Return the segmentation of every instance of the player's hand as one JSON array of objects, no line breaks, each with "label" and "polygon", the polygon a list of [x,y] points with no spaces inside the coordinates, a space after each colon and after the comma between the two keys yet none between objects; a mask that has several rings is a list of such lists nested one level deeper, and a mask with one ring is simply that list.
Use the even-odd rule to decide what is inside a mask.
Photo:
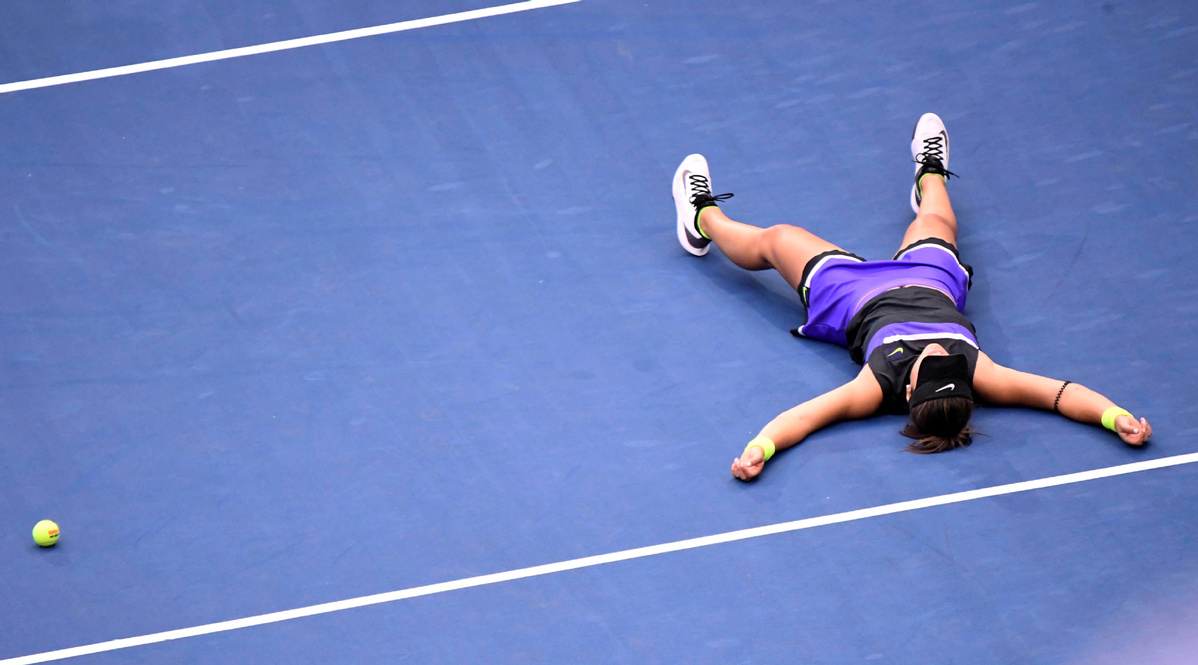
[{"label": "player's hand", "polygon": [[1152,433],[1152,429],[1146,419],[1142,418],[1138,421],[1133,417],[1129,416],[1119,416],[1115,422],[1116,432],[1125,443],[1132,445],[1139,446],[1144,444],[1148,440]]},{"label": "player's hand", "polygon": [[759,446],[755,445],[750,447],[743,453],[741,457],[735,459],[731,468],[732,475],[738,479],[746,481],[751,480],[760,474],[764,467],[764,450]]}]

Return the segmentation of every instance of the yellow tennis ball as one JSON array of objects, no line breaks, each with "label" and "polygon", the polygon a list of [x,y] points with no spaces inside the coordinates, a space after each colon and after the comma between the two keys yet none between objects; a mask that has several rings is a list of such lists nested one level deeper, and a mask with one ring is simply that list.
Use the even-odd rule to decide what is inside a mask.
[{"label": "yellow tennis ball", "polygon": [[42,520],[35,525],[32,532],[34,541],[40,546],[45,547],[53,546],[57,542],[60,533],[58,525],[54,522],[50,520]]}]

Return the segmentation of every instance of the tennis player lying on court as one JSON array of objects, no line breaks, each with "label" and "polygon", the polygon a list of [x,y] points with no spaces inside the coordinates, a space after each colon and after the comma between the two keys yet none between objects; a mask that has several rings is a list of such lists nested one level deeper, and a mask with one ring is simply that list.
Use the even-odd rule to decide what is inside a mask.
[{"label": "tennis player lying on court", "polygon": [[732,474],[743,481],[757,477],[776,450],[793,446],[814,432],[837,421],[867,417],[879,411],[911,414],[902,434],[915,440],[907,449],[917,453],[934,453],[969,445],[974,430],[969,426],[975,395],[988,403],[1050,409],[1076,421],[1103,425],[1131,445],[1143,445],[1153,432],[1145,418],[1137,419],[1105,397],[1081,385],[1014,370],[995,363],[979,349],[973,324],[963,315],[973,270],[960,260],[956,244],[958,225],[947,194],[949,139],[941,119],[930,112],[919,119],[910,145],[916,168],[910,203],[917,216],[907,229],[897,254],[890,261],[867,261],[803,229],[785,224],[761,229],[731,220],[716,205],[732,194],[712,195],[707,161],[700,155],[689,155],[678,168],[673,183],[679,242],[696,257],[705,255],[713,241],[734,264],[749,270],[776,269],[797,292],[808,313],[808,322],[792,333],[844,345],[863,370],[850,382],[784,412],[770,422],[731,465]]}]

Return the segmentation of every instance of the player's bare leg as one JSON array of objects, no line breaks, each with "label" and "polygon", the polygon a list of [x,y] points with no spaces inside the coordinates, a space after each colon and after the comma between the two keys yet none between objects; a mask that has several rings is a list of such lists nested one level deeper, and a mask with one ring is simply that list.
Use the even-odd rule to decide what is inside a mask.
[{"label": "player's bare leg", "polygon": [[921,117],[913,133],[911,148],[913,160],[917,163],[914,183],[911,194],[911,206],[918,216],[909,226],[900,245],[900,249],[922,239],[933,237],[943,239],[956,247],[957,221],[947,193],[946,179],[954,175],[948,170],[949,156],[949,142],[947,132],[941,119],[934,114],[928,113]]},{"label": "player's bare leg", "polygon": [[712,241],[737,265],[748,270],[776,269],[791,286],[797,289],[807,262],[817,254],[840,248],[801,228],[785,224],[762,228],[741,223],[728,218],[718,207],[718,202],[730,198],[731,194],[713,195],[708,164],[701,155],[693,154],[684,159],[674,176],[673,195],[676,204],[678,237],[683,249],[696,256],[705,256]]},{"label": "player's bare leg", "polygon": [[701,211],[699,225],[703,232],[738,266],[750,270],[776,269],[792,288],[798,289],[804,268],[810,259],[821,253],[841,248],[799,227],[783,224],[762,228],[741,223],[728,218],[719,208],[712,206]]}]

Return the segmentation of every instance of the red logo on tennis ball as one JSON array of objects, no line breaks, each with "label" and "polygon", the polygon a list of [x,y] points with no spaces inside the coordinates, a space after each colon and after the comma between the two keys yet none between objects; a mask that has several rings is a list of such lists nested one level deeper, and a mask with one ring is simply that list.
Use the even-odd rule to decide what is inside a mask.
[{"label": "red logo on tennis ball", "polygon": [[52,529],[48,531],[48,536],[53,538],[57,536],[59,532],[59,530],[57,529]]}]

